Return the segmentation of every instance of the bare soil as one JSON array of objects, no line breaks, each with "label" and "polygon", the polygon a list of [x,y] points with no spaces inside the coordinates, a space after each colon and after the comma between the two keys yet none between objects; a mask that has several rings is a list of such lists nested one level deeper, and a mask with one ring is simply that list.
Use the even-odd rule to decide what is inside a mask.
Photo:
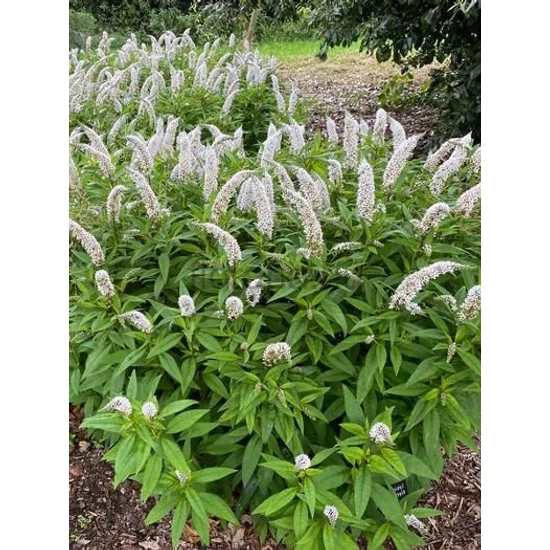
[{"label": "bare soil", "polygon": [[[361,117],[372,126],[378,107],[378,94],[390,78],[401,73],[399,66],[392,62],[378,63],[373,56],[362,53],[346,53],[329,56],[324,62],[315,57],[301,57],[284,59],[279,64],[279,73],[286,82],[294,80],[298,86],[301,98],[311,105],[312,116],[306,127],[311,130],[324,130],[326,126],[326,115],[331,116],[336,122],[340,131],[343,127],[343,121],[346,110],[357,118]],[[418,150],[422,151],[433,136],[439,113],[435,108],[420,103],[406,107],[385,109],[403,125],[407,135],[423,134]],[[406,92],[418,92],[428,79],[430,70],[436,65],[431,65],[418,69],[411,69],[413,79],[406,87]]]}]

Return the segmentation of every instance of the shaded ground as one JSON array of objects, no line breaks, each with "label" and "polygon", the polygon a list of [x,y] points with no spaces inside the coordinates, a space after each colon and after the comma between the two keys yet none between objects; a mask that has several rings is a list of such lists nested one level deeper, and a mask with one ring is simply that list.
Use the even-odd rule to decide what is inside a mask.
[{"label": "shaded ground", "polygon": [[[400,75],[400,67],[392,62],[378,63],[373,56],[362,53],[340,53],[331,55],[323,62],[315,57],[307,57],[285,58],[279,62],[279,72],[286,81],[295,80],[300,90],[300,97],[312,105],[313,116],[307,127],[313,130],[324,130],[326,125],[325,118],[327,114],[336,120],[339,130],[343,129],[343,121],[346,109],[356,117],[362,117],[372,126],[378,105],[377,96],[384,85],[391,77]],[[418,104],[401,108],[387,108],[386,110],[403,125],[408,135],[420,133],[424,134],[421,144],[427,142],[433,135],[438,116],[437,110],[432,107]],[[405,89],[409,92],[417,92],[427,80],[432,66],[412,70],[413,80]]]},{"label": "shaded ground", "polygon": [[[170,550],[170,525],[168,519],[146,528],[144,519],[154,503],[152,498],[145,505],[140,502],[138,484],[130,481],[123,482],[116,490],[112,488],[113,474],[111,466],[101,460],[104,451],[95,447],[78,427],[82,419],[80,413],[70,412],[70,429],[74,436],[74,445],[70,448],[69,462],[70,512],[69,518],[70,548],[76,550]],[[427,550],[472,550],[480,548],[480,482],[475,475],[480,469],[480,455],[465,450],[448,464],[442,480],[423,499],[423,504],[443,510],[446,516],[424,521],[430,523]],[[217,522],[212,521],[211,550],[282,550],[283,547],[272,541],[261,545],[253,533],[249,516],[243,516],[243,526],[222,530]],[[187,526],[179,550],[201,549],[196,533]]]}]

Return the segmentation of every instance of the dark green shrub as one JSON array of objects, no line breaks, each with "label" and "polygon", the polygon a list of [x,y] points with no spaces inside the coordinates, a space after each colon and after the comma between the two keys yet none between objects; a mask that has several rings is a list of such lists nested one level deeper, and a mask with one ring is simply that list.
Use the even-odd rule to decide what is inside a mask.
[{"label": "dark green shrub", "polygon": [[447,64],[446,68],[433,70],[431,82],[428,93],[443,112],[442,122],[446,125],[440,136],[451,135],[458,129],[463,132],[472,131],[475,141],[481,140],[481,5],[475,0],[466,3],[453,0],[398,0],[394,2],[381,2],[377,0],[319,1],[313,17],[315,24],[321,31],[324,40],[325,48],[337,45],[348,46],[360,39],[361,49],[374,52],[379,61],[393,60],[406,66],[421,66],[437,61]]},{"label": "dark green shrub", "polygon": [[85,47],[87,37],[95,35],[97,32],[96,20],[92,15],[88,13],[69,10],[69,49],[77,48],[84,49]]}]

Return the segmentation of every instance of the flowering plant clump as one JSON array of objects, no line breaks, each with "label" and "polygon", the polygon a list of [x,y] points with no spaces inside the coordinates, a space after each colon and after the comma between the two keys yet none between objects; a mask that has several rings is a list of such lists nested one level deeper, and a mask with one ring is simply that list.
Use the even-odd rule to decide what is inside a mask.
[{"label": "flowering plant clump", "polygon": [[[450,141],[426,160],[413,157],[419,136],[406,136],[402,126],[382,110],[365,122],[347,113],[342,126],[327,120],[327,132],[311,134],[304,125],[302,103],[276,78],[276,61],[262,59],[258,53],[216,41],[198,50],[188,32],[178,37],[169,32],[141,46],[133,36],[120,49],[111,51],[106,33],[97,51],[70,51],[70,240],[70,401],[84,406],[84,426],[109,448],[104,458],[115,465],[115,486],[129,477],[141,484],[142,500],[155,499],[146,523],[171,515],[174,548],[189,521],[205,546],[209,546],[209,517],[237,526],[243,514],[250,515],[262,540],[270,533],[290,549],[356,549],[359,536],[378,549],[388,537],[399,550],[423,545],[421,519],[439,514],[416,503],[460,443],[475,448],[474,434],[480,430],[480,155],[468,136]],[[392,486],[405,479],[409,494],[397,496]]]}]

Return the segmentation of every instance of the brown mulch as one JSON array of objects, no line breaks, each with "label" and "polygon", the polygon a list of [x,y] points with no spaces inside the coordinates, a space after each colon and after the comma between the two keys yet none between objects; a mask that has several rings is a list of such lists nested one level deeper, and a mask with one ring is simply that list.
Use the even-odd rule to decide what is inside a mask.
[{"label": "brown mulch", "polygon": [[[94,446],[84,432],[78,428],[82,420],[81,411],[70,409],[70,431],[74,437],[69,452],[69,476],[70,498],[69,531],[71,550],[171,550],[170,524],[168,519],[147,527],[143,521],[155,502],[151,497],[145,504],[141,503],[139,484],[128,480],[114,489],[112,466],[101,460],[104,450]],[[462,448],[460,454],[447,464],[442,480],[423,497],[421,504],[442,510],[446,516],[422,520],[430,527],[425,550],[472,550],[480,548],[481,484],[476,474],[480,469],[480,454]],[[282,550],[283,546],[269,540],[262,546],[253,532],[250,517],[245,515],[241,526],[224,530],[217,522],[212,521],[211,543],[208,548],[212,550]],[[188,525],[177,550],[203,549],[195,532]]]},{"label": "brown mulch", "polygon": [[481,467],[481,454],[462,447],[460,453],[447,463],[444,473],[440,481],[420,500],[419,505],[437,509],[443,511],[446,515],[423,520],[429,529],[429,535],[426,539],[428,543],[425,547],[426,550],[472,550],[481,548],[481,481],[480,477]]},{"label": "brown mulch", "polygon": [[[346,110],[357,118],[362,117],[372,127],[378,105],[377,97],[384,84],[393,76],[400,75],[400,67],[392,62],[378,63],[373,56],[362,53],[349,53],[330,56],[323,62],[314,57],[304,57],[281,60],[278,71],[285,81],[294,80],[298,86],[301,98],[311,105],[311,118],[306,127],[313,131],[326,129],[326,115],[331,116],[336,122],[340,132],[343,128],[343,122]],[[433,135],[438,118],[437,109],[424,105],[414,105],[397,109],[387,109],[388,113],[402,124],[408,135],[423,134],[418,150],[423,150]],[[407,92],[418,91],[427,80],[431,65],[418,69],[410,70],[414,80],[407,86]]]},{"label": "brown mulch", "polygon": [[[140,499],[140,485],[128,480],[113,489],[113,466],[101,460],[105,450],[94,446],[84,432],[78,428],[83,418],[80,410],[69,408],[70,433],[74,435],[73,444],[69,450],[69,478],[70,498],[69,521],[69,545],[71,550],[171,550],[170,520],[166,519],[150,526],[145,526],[145,518],[154,504],[154,499],[150,498],[144,505]],[[243,514],[241,526],[222,529],[218,522],[211,520],[211,543],[208,550],[276,550],[283,548],[270,539],[262,546],[253,532],[251,517]],[[205,549],[195,531],[188,524],[177,550]]]}]

